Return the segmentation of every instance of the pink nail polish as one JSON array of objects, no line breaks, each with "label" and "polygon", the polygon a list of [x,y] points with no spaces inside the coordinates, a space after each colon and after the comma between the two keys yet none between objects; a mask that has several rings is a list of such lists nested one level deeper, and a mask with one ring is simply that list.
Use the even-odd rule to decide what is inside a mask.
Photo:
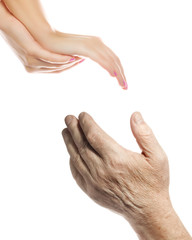
[{"label": "pink nail polish", "polygon": [[127,90],[128,89],[128,85],[126,81],[124,79],[123,82],[124,86],[123,89]]},{"label": "pink nail polish", "polygon": [[85,61],[85,59],[82,59],[82,60],[78,62],[81,63]]},{"label": "pink nail polish", "polygon": [[117,76],[117,74],[114,70],[114,75]]},{"label": "pink nail polish", "polygon": [[71,58],[69,61],[71,62],[75,60],[75,58]]}]

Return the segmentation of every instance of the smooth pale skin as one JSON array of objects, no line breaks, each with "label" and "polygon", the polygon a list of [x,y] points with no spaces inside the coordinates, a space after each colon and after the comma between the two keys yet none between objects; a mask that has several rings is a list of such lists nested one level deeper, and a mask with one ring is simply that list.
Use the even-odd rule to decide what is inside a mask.
[{"label": "smooth pale skin", "polygon": [[26,28],[35,40],[45,49],[54,53],[61,54],[77,56],[83,56],[88,57],[99,64],[108,71],[111,76],[116,77],[120,85],[123,89],[127,89],[127,84],[122,65],[118,57],[114,54],[112,50],[103,43],[100,38],[94,36],[90,36],[70,34],[60,32],[53,29],[49,24],[45,17],[39,0],[3,0],[4,3],[9,10]]},{"label": "smooth pale skin", "polygon": [[139,239],[146,240],[190,240],[190,236],[172,207],[169,195],[169,169],[167,156],[159,144],[150,128],[144,121],[140,113],[134,113],[131,118],[131,129],[136,140],[142,151],[142,153],[133,152],[122,147],[103,131],[95,122],[91,116],[86,113],[81,113],[78,119],[71,115],[67,116],[65,120],[67,127],[62,132],[66,146],[70,156],[70,165],[72,174],[77,183],[86,194],[97,203],[125,217],[132,226],[138,235]]},{"label": "smooth pale skin", "polygon": [[19,21],[10,13],[2,2],[0,2],[0,28],[2,35],[13,49],[23,64],[25,68],[28,72],[36,72],[51,73],[60,72],[70,68],[82,61],[82,58],[53,53],[45,49],[36,41],[34,39],[22,23]]}]

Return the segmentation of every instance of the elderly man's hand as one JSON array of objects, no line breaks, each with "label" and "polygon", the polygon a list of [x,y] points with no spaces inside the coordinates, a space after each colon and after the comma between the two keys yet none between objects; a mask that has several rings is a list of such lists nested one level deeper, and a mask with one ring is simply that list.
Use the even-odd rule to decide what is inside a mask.
[{"label": "elderly man's hand", "polygon": [[[131,118],[131,126],[133,134],[142,151],[141,154],[130,151],[122,147],[102,130],[87,113],[80,113],[79,120],[72,116],[67,116],[65,120],[67,128],[63,130],[63,135],[70,157],[70,164],[72,173],[77,183],[89,197],[102,206],[110,209],[124,216],[130,223],[138,234],[141,239],[190,239],[188,234],[185,235],[186,231],[176,215],[171,205],[169,194],[169,173],[168,160],[166,155],[156,139],[152,131],[144,121],[140,113],[134,113]],[[175,225],[173,229],[166,223],[170,221]],[[180,229],[178,233],[175,227]]]}]

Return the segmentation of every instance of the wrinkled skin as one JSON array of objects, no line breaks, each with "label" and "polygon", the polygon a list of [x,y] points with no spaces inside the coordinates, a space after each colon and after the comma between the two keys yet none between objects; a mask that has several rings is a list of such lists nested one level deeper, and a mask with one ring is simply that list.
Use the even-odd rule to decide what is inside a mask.
[{"label": "wrinkled skin", "polygon": [[[78,119],[73,116],[67,116],[65,120],[67,128],[63,130],[63,135],[66,146],[70,156],[70,165],[72,174],[77,183],[86,194],[98,204],[120,214],[128,220],[137,233],[140,239],[171,239],[190,239],[188,234],[173,209],[169,196],[169,169],[167,156],[157,141],[152,131],[144,121],[139,113],[133,114],[131,118],[131,126],[133,134],[142,151],[141,154],[133,152],[122,147],[102,130],[87,113],[81,113]],[[175,231],[170,230],[170,224]],[[175,229],[178,229],[178,233]]]}]

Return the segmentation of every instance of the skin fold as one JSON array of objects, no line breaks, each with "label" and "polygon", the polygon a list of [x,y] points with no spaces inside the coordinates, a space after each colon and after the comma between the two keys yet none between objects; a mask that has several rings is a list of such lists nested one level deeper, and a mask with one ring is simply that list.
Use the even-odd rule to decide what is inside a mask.
[{"label": "skin fold", "polygon": [[123,216],[131,225],[138,235],[139,239],[146,240],[189,240],[191,238],[172,206],[169,195],[169,168],[167,156],[159,144],[150,128],[144,121],[140,113],[134,113],[131,118],[131,129],[136,140],[142,151],[142,153],[133,152],[124,148],[117,143],[98,126],[90,115],[86,113],[81,113],[78,119],[70,114],[64,119],[67,126],[62,133],[66,146],[70,156],[70,164],[72,175],[81,189],[92,199],[98,204],[111,210]]},{"label": "skin fold", "polygon": [[116,77],[120,85],[124,89],[128,88],[123,68],[121,63],[119,59],[113,52],[113,51],[104,44],[101,39],[95,36],[91,36],[71,34],[64,33],[57,31],[50,26],[45,17],[39,0],[3,0],[3,2],[12,15],[22,23],[33,38],[41,47],[53,53],[73,56],[76,58],[77,56],[82,57],[87,57],[98,63],[102,67],[107,70],[112,77]]}]

